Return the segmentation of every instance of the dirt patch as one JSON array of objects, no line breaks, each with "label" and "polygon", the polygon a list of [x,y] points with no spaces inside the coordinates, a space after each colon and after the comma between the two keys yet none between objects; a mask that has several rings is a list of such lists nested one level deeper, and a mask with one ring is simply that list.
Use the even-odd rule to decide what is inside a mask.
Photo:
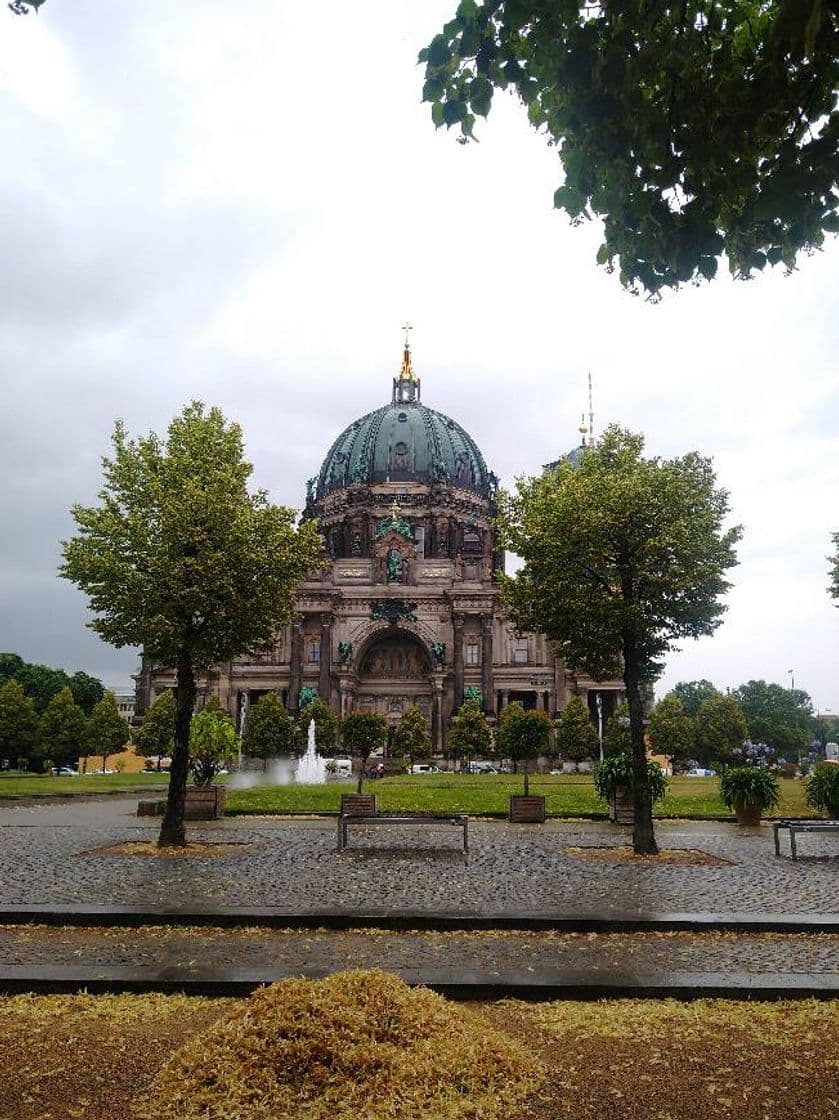
[{"label": "dirt patch", "polygon": [[118,844],[105,846],[77,853],[78,856],[93,857],[115,856],[124,857],[144,857],[189,859],[193,858],[204,859],[222,858],[246,851],[251,846],[247,843],[213,842],[190,842],[183,846],[158,847],[154,841],[128,841]]},{"label": "dirt patch", "polygon": [[630,846],[577,847],[570,846],[565,849],[569,854],[577,858],[590,861],[616,864],[629,863],[664,864],[682,866],[731,866],[730,861],[698,849],[662,849],[655,855],[637,855]]}]

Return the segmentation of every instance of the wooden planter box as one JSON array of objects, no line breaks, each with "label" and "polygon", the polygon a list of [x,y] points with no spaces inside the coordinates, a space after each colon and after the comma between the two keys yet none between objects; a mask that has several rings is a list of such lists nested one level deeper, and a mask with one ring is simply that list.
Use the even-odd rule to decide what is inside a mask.
[{"label": "wooden planter box", "polygon": [[226,797],[226,788],[222,786],[187,786],[184,816],[184,820],[215,820],[224,816]]},{"label": "wooden planter box", "polygon": [[609,820],[615,823],[629,825],[634,824],[634,800],[632,790],[624,787],[618,787],[613,792],[609,807]]},{"label": "wooden planter box", "polygon": [[509,799],[509,820],[514,823],[545,823],[545,797],[540,795],[511,795]]},{"label": "wooden planter box", "polygon": [[341,794],[341,815],[368,816],[377,815],[377,798],[375,794],[359,794]]},{"label": "wooden planter box", "polygon": [[747,805],[735,811],[736,818],[738,826],[753,827],[760,825],[761,815],[761,807],[754,805]]}]

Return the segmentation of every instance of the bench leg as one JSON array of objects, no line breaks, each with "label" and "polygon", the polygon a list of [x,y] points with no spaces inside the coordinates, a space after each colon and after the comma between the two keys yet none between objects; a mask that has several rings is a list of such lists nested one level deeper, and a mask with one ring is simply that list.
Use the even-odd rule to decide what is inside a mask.
[{"label": "bench leg", "polygon": [[468,842],[468,820],[464,821],[463,828],[463,834],[464,852],[467,856],[469,849]]},{"label": "bench leg", "polygon": [[775,856],[778,857],[780,856],[779,829],[778,823],[773,825],[774,840]]},{"label": "bench leg", "polygon": [[797,854],[795,834],[795,830],[791,828],[790,831],[790,836],[791,856],[793,860],[797,860]]}]

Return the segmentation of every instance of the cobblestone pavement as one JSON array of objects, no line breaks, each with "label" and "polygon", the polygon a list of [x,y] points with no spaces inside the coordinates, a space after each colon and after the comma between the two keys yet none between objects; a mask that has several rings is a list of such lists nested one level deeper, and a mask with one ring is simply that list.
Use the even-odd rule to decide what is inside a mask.
[{"label": "cobblestone pavement", "polygon": [[672,972],[836,975],[839,971],[839,934],[639,933],[595,934],[558,932],[508,932],[404,933],[389,931],[283,931],[279,930],[148,927],[138,929],[21,926],[0,928],[0,974],[5,966],[65,967],[83,965],[93,970],[130,966],[143,970],[244,969],[255,972],[281,968],[288,974],[315,974],[347,968],[383,968],[398,972],[447,969],[456,975],[478,968],[490,976],[502,976],[510,971],[539,974],[547,969],[568,969],[606,976],[615,971],[647,976]]},{"label": "cobblestone pavement", "polygon": [[771,828],[744,829],[713,822],[659,822],[655,828],[660,848],[696,848],[727,862],[716,866],[598,862],[580,859],[567,850],[572,846],[611,846],[629,842],[629,830],[599,822],[550,822],[540,826],[470,820],[470,854],[467,862],[460,848],[461,831],[448,826],[382,827],[352,836],[349,850],[336,854],[334,819],[233,818],[189,828],[190,839],[244,845],[232,853],[212,859],[173,859],[94,855],[93,850],[127,841],[156,838],[159,823],[136,817],[136,798],[103,801],[0,808],[0,907],[39,905],[117,905],[174,911],[213,908],[273,908],[288,913],[350,913],[484,916],[493,915],[646,915],[663,912],[825,915],[839,911],[839,836],[802,836],[799,862],[774,857]]}]

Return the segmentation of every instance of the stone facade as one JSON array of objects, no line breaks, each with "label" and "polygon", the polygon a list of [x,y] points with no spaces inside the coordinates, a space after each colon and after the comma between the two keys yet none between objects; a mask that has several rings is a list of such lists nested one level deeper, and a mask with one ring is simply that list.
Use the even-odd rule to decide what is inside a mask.
[{"label": "stone facade", "polygon": [[[494,529],[496,481],[471,438],[454,421],[420,404],[420,385],[406,344],[401,371],[394,379],[391,404],[356,421],[335,441],[318,476],[310,481],[304,517],[317,519],[327,545],[329,563],[298,590],[294,621],[279,634],[275,648],[255,658],[242,658],[216,667],[199,682],[199,698],[215,693],[241,726],[249,705],[267,690],[277,691],[293,713],[314,695],[322,697],[341,718],[353,710],[378,711],[394,726],[407,706],[415,704],[427,719],[435,750],[444,751],[449,720],[466,696],[478,697],[491,723],[513,699],[556,716],[573,693],[585,695],[596,723],[596,694],[600,694],[604,722],[623,695],[621,681],[596,682],[569,674],[542,634],[517,634],[505,619],[494,574],[504,568]],[[144,659],[137,679],[137,718],[166,687],[174,687],[174,672],[152,666]]]}]

